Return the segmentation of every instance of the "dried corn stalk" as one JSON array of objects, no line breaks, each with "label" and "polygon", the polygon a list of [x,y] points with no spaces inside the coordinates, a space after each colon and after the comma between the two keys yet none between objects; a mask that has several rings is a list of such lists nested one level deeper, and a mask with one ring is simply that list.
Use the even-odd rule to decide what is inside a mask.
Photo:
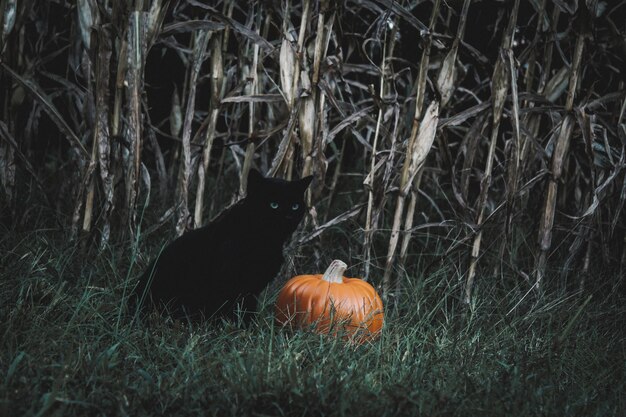
[{"label": "dried corn stalk", "polygon": [[[429,32],[426,38],[426,43],[420,59],[419,71],[416,82],[415,105],[415,113],[407,150],[407,155],[411,155],[411,158],[406,158],[404,163],[401,181],[401,190],[404,190],[406,183],[402,186],[403,181],[411,177],[410,197],[404,221],[402,243],[400,250],[400,266],[404,265],[411,237],[411,230],[417,204],[417,194],[421,177],[423,162],[416,167],[412,164],[414,152],[410,150],[416,148],[416,140],[429,140],[427,136],[420,139],[421,123],[428,117],[438,117],[438,110],[431,109],[432,101],[422,121],[422,110],[426,93],[426,83],[430,61],[430,53],[433,42],[433,34],[440,10],[441,0],[436,0],[433,6],[428,27]],[[386,288],[389,292],[391,283],[391,271],[395,254],[395,243],[390,242],[383,282],[387,282]],[[396,205],[396,213],[400,204],[400,199],[405,199],[401,191]],[[391,238],[393,242],[394,233],[397,234],[395,217]],[[400,293],[400,280],[396,280],[396,294]],[[408,173],[412,169],[417,169],[416,173]],[[424,142],[419,146],[426,146]],[[403,227],[399,223],[398,228]],[[434,113],[429,116],[430,111]],[[435,122],[434,130],[437,127]]]},{"label": "dried corn stalk", "polygon": [[[510,178],[513,173],[509,168],[509,177],[508,181],[511,198],[518,198],[519,184],[525,173],[526,169],[526,163],[534,138],[538,136],[541,119],[540,114],[532,113],[528,111],[522,117],[518,127],[522,126],[526,129],[519,128],[519,147],[516,152],[519,163],[516,169],[517,180]],[[536,55],[538,54],[537,47],[542,37],[547,32],[546,11],[546,0],[542,0],[540,4],[537,19],[535,35],[529,47],[530,51],[527,68],[524,76],[525,90],[530,94],[533,90],[533,86],[535,79]],[[519,197],[520,201],[518,206],[514,204],[509,205],[507,215],[507,224],[508,234],[513,234],[513,217],[516,207],[521,207],[525,207],[528,194],[523,194]],[[543,67],[541,74],[542,77],[544,72],[549,73],[551,70],[550,66],[553,43],[549,41],[545,47]],[[535,104],[533,100],[525,100],[521,103],[526,110],[534,108]],[[512,261],[515,264],[516,251],[511,251]],[[552,31],[556,32],[557,13]],[[541,93],[541,89],[537,92]],[[510,188],[513,185],[514,189]]]},{"label": "dried corn stalk", "polygon": [[18,148],[17,144],[10,134],[8,129],[4,122],[0,121],[0,137],[5,140],[0,145],[0,185],[5,196],[2,200],[3,204],[6,204],[7,208],[12,205],[14,197],[15,177],[15,153]]},{"label": "dried corn stalk", "polygon": [[181,170],[177,206],[178,215],[176,227],[177,234],[180,235],[185,231],[188,225],[189,216],[188,199],[188,192],[191,173],[191,135],[192,123],[195,110],[195,100],[198,75],[205,56],[209,39],[209,32],[202,30],[195,32],[194,46],[192,57],[192,62],[189,80],[189,91],[187,95],[187,99],[182,136],[182,147]]},{"label": "dried corn stalk", "polygon": [[291,147],[291,138],[297,114],[295,110],[295,95],[294,84],[297,59],[295,47],[296,39],[294,34],[295,30],[289,20],[290,2],[286,2],[285,10],[283,10],[282,31],[282,38],[279,56],[279,67],[281,91],[285,101],[289,114],[289,118],[287,127],[273,159],[269,173],[270,176],[275,176],[279,171],[284,170],[284,160]]},{"label": "dried corn stalk", "polygon": [[[248,173],[252,165],[256,146],[254,142],[255,136],[256,117],[255,110],[255,105],[254,101],[249,101],[248,140],[243,165],[241,171],[239,195],[245,195],[247,187],[247,181]],[[258,72],[259,52],[259,44],[255,42],[252,46],[252,61],[247,78],[247,84],[245,90],[246,94],[250,96],[256,96],[259,92],[259,76]],[[256,17],[256,33],[260,35],[261,16],[260,12]]]},{"label": "dried corn stalk", "polygon": [[290,26],[283,29],[283,38],[281,42],[279,57],[279,68],[281,84],[281,90],[285,98],[286,103],[290,110],[293,106],[294,100],[294,93],[293,89],[295,73],[294,73],[296,62],[296,52],[294,48],[296,41],[293,31],[295,30]]},{"label": "dried corn stalk", "polygon": [[299,117],[302,100],[298,100],[302,62],[305,55],[304,45],[306,33],[310,17],[310,0],[304,0],[303,9],[297,43],[297,50],[294,51],[294,37],[291,24],[288,17],[291,6],[291,2],[286,2],[286,6],[283,12],[283,38],[280,51],[280,69],[281,87],[287,102],[287,107],[290,112],[288,126],[272,164],[269,174],[273,176],[281,172],[285,177],[290,178],[290,165],[294,161],[286,156],[293,152],[295,119]]},{"label": "dried corn stalk", "polygon": [[[562,121],[555,138],[556,142],[553,150],[551,164],[551,174],[548,179],[547,190],[541,215],[538,238],[539,252],[536,265],[535,282],[535,288],[540,290],[546,267],[548,253],[551,248],[553,227],[558,189],[558,184],[561,179],[565,163],[574,121],[571,113],[573,108],[574,98],[581,72],[581,64],[584,47],[584,40],[587,35],[583,26],[579,30],[577,37],[572,64],[569,71],[569,76],[567,96],[565,106],[566,113]],[[585,24],[584,20],[581,25]]]},{"label": "dried corn stalk", "polygon": [[[369,275],[371,259],[371,250],[373,233],[376,228],[376,220],[378,216],[374,215],[373,211],[374,207],[374,183],[377,167],[376,159],[381,123],[382,122],[383,110],[379,107],[371,154],[369,172],[364,181],[363,184],[368,193],[368,197],[364,233],[364,240],[363,244],[364,250],[363,262],[364,266],[364,272],[363,276],[367,279]],[[384,62],[381,66],[380,88],[381,96],[384,96],[384,88],[385,66]],[[383,51],[383,62],[386,57],[386,48]]]},{"label": "dried corn stalk", "polygon": [[465,289],[464,301],[469,304],[471,300],[471,294],[480,250],[482,235],[482,228],[485,218],[485,213],[489,188],[491,183],[494,156],[496,147],[500,122],[509,85],[509,78],[507,75],[507,67],[504,55],[510,50],[512,45],[520,0],[515,0],[507,28],[503,36],[501,47],[501,51],[496,62],[493,74],[492,89],[492,97],[493,115],[491,136],[487,158],[485,164],[485,168],[481,182],[476,221],[477,232],[473,243],[470,260]]},{"label": "dried corn stalk", "polygon": [[145,61],[146,46],[144,12],[135,11],[131,13],[127,40],[128,44],[127,63],[128,67],[125,84],[127,89],[128,105],[127,111],[128,115],[127,134],[127,139],[130,145],[126,168],[126,205],[128,224],[129,229],[134,237],[136,225],[136,208],[139,185],[138,184],[140,173],[141,160],[142,128],[143,119],[141,111],[141,93],[143,86],[143,65]]},{"label": "dried corn stalk", "polygon": [[17,0],[3,0],[0,4],[0,22],[1,26],[0,39],[0,50],[4,50],[5,41],[8,36],[12,31],[15,25],[17,14]]},{"label": "dried corn stalk", "polygon": [[439,113],[439,103],[436,101],[432,101],[425,112],[424,118],[419,126],[419,133],[415,134],[415,129],[414,129],[407,148],[405,159],[400,180],[400,187],[397,199],[390,241],[389,244],[383,281],[384,294],[388,295],[391,287],[391,275],[404,212],[404,206],[406,198],[413,184],[414,179],[421,169],[432,146],[437,129],[437,125]]},{"label": "dried corn stalk", "polygon": [[[109,74],[108,67],[111,55],[111,43],[109,38],[110,34],[106,27],[100,26],[97,32],[97,54],[94,74],[95,78],[90,96],[95,100],[95,124],[92,135],[92,153],[86,175],[88,186],[83,219],[82,232],[87,233],[91,231],[96,179],[93,174],[98,164],[104,192],[104,205],[102,209],[102,222],[101,249],[108,242],[110,231],[109,218],[113,203],[113,181],[109,168],[109,154],[110,150],[108,116],[109,112]],[[90,71],[90,66],[86,66],[87,70]]]},{"label": "dried corn stalk", "polygon": [[512,109],[511,116],[513,132],[513,137],[510,154],[507,165],[508,171],[506,198],[506,205],[507,209],[506,216],[504,237],[500,245],[500,259],[503,260],[509,239],[512,232],[513,215],[515,206],[515,199],[517,195],[522,161],[520,157],[522,144],[521,142],[520,123],[520,114],[515,61],[512,50],[507,50],[507,59],[509,67]]},{"label": "dried corn stalk", "polygon": [[[471,0],[464,0],[463,7],[461,12],[458,26],[454,40],[451,47],[443,61],[442,66],[437,79],[437,88],[441,97],[441,106],[445,107],[452,96],[455,89],[456,61],[460,42],[463,38],[468,11]],[[436,2],[433,10],[437,10],[438,15],[439,2]],[[432,44],[432,38],[429,42]],[[427,48],[430,49],[430,44]]]},{"label": "dried corn stalk", "polygon": [[[323,158],[323,142],[317,128],[319,124],[318,115],[322,116],[324,109],[324,95],[320,95],[318,86],[321,70],[320,71],[321,64],[325,57],[332,28],[332,23],[334,19],[334,13],[332,16],[328,25],[325,22],[325,16],[328,6],[328,1],[321,1],[318,16],[316,35],[314,47],[312,76],[310,81],[309,76],[311,69],[305,66],[306,72],[303,71],[301,75],[303,90],[309,91],[308,96],[304,97],[300,113],[299,123],[300,131],[300,138],[302,150],[303,163],[303,176],[312,175],[314,171],[313,166],[314,150],[317,150],[317,158]],[[311,191],[307,189],[306,199],[309,206],[311,205]],[[323,162],[322,164],[316,164],[320,167],[324,166]],[[322,171],[317,174],[323,176]]]},{"label": "dried corn stalk", "polygon": [[[0,143],[0,184],[5,195],[2,202],[7,204],[7,207],[12,205],[14,196],[15,174],[15,152],[17,147],[11,146],[7,138],[11,136],[8,127],[1,121],[0,131],[6,142]],[[0,51],[5,51],[5,41],[14,28],[17,14],[17,0],[5,0],[0,3]],[[7,94],[6,100],[3,104],[4,110],[0,116],[10,124],[9,107],[9,98]],[[8,88],[11,83],[0,78],[0,82],[5,81]]]},{"label": "dried corn stalk", "polygon": [[209,113],[210,113],[209,125],[206,131],[203,143],[202,161],[198,165],[198,180],[194,216],[194,227],[202,226],[202,217],[206,176],[207,169],[209,164],[211,151],[216,132],[216,128],[217,120],[219,115],[224,81],[222,46],[222,34],[214,33],[210,40],[209,51],[211,58],[211,97]]},{"label": "dried corn stalk", "polygon": [[100,248],[103,249],[108,242],[110,237],[110,216],[113,209],[114,202],[113,173],[111,169],[111,151],[109,123],[109,116],[110,112],[109,103],[110,95],[109,91],[110,79],[110,74],[108,68],[112,53],[112,47],[110,37],[110,31],[103,27],[98,32],[98,56],[96,64],[96,117],[95,134],[98,145],[98,162],[100,175],[104,196],[104,203],[102,209],[102,232],[100,240]]}]

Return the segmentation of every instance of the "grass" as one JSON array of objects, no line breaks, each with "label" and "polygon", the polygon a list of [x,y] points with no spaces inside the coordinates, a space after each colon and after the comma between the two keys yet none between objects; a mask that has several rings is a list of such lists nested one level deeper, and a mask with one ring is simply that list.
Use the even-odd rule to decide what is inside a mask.
[{"label": "grass", "polygon": [[424,277],[411,277],[411,284],[395,312],[388,312],[385,331],[379,340],[363,346],[345,345],[341,340],[302,332],[288,332],[273,325],[271,301],[276,289],[269,290],[257,319],[248,329],[235,322],[195,325],[152,317],[145,323],[134,322],[125,314],[122,301],[128,276],[132,280],[140,267],[127,274],[131,262],[143,263],[124,244],[97,255],[81,253],[79,246],[66,241],[62,232],[42,230],[26,233],[6,232],[0,243],[0,416],[171,415],[326,415],[393,416],[407,415],[444,416],[502,415],[623,416],[626,411],[626,387],[624,330],[626,309],[617,292],[565,297],[548,291],[540,301],[527,299],[510,312],[520,299],[519,289],[499,290],[479,278],[475,301],[468,310],[460,304],[461,282],[450,272],[452,265],[446,265]]}]

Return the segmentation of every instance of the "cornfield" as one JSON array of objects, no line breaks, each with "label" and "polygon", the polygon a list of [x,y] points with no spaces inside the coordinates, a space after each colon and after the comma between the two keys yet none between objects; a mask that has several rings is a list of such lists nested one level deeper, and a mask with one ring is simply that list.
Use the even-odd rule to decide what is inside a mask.
[{"label": "cornfield", "polygon": [[617,271],[614,286],[626,274],[626,86],[626,2],[587,0],[465,1],[376,0],[318,1],[76,0],[1,0],[0,5],[0,217],[7,231],[25,227],[39,213],[49,213],[51,227],[67,229],[69,236],[103,251],[115,239],[134,239],[160,228],[172,236],[202,225],[245,191],[247,174],[254,165],[268,175],[289,179],[312,174],[316,177],[307,198],[310,211],[290,250],[315,255],[339,228],[349,236],[343,241],[366,278],[382,286],[386,297],[402,294],[398,271],[415,269],[416,258],[427,257],[424,269],[443,263],[454,264],[465,287],[461,299],[471,303],[475,278],[514,281],[537,295],[549,284],[580,290],[599,283],[585,281],[591,269]]}]

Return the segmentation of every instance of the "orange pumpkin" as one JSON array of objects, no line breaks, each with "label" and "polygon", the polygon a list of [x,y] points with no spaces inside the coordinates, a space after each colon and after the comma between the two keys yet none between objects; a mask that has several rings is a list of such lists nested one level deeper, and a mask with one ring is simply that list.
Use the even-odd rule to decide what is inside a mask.
[{"label": "orange pumpkin", "polygon": [[374,288],[368,283],[358,278],[345,278],[343,274],[348,265],[339,260],[334,260],[324,274],[296,276],[289,280],[281,290],[276,303],[276,319],[279,324],[302,328],[313,328],[316,332],[326,334],[335,334],[342,333],[350,340],[360,343],[372,339],[380,334],[383,324],[383,306],[382,301]]}]

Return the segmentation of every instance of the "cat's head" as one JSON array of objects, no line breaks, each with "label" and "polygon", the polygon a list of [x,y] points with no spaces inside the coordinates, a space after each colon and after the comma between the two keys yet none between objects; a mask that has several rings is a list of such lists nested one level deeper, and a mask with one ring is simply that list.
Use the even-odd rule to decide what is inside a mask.
[{"label": "cat's head", "polygon": [[302,219],[306,209],[304,200],[305,192],[313,177],[309,176],[295,181],[288,181],[280,179],[263,177],[261,173],[255,169],[251,169],[248,177],[246,203],[255,209],[255,213],[254,217],[260,221],[267,221],[269,227],[281,228],[285,232],[293,232]]}]

